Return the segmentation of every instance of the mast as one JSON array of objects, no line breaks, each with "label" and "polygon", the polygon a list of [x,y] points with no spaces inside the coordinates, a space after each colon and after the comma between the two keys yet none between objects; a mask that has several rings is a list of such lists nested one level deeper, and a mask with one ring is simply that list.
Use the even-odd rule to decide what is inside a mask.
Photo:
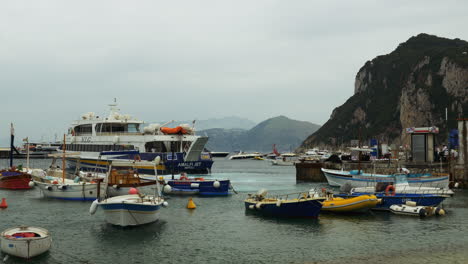
[{"label": "mast", "polygon": [[27,164],[26,162],[27,166],[27,169],[29,169],[29,163],[30,153],[29,144],[29,140],[27,136],[26,140],[27,154]]},{"label": "mast", "polygon": [[62,182],[64,185],[65,181],[65,160],[66,144],[66,136],[64,133],[63,140],[63,148],[62,165]]},{"label": "mast", "polygon": [[10,146],[10,169],[13,165],[13,156],[14,142],[13,144],[14,140],[14,130],[13,123],[11,123],[11,129]]}]

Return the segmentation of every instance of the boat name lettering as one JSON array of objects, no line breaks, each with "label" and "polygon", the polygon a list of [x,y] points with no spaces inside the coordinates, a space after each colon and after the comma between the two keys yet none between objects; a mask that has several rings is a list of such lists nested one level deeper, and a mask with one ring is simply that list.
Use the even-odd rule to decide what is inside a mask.
[{"label": "boat name lettering", "polygon": [[179,163],[178,166],[181,167],[192,167],[201,166],[201,162],[181,162],[183,163]]},{"label": "boat name lettering", "polygon": [[81,137],[81,141],[84,142],[91,142],[91,137]]}]

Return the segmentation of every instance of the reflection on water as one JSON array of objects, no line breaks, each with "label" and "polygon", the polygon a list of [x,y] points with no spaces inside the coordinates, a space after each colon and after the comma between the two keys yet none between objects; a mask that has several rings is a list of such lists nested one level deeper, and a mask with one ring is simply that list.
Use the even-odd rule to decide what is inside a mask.
[{"label": "reflection on water", "polygon": [[[90,202],[73,202],[42,198],[39,190],[17,191],[0,190],[0,197],[6,197],[10,208],[0,211],[0,230],[19,224],[36,225],[48,229],[54,238],[51,252],[26,263],[241,263],[428,263],[452,263],[467,258],[468,237],[463,234],[468,233],[468,191],[457,191],[454,197],[446,200],[444,206],[448,211],[446,216],[421,218],[395,215],[385,212],[372,212],[365,214],[338,215],[334,214],[321,214],[318,219],[301,219],[267,218],[246,212],[243,201],[248,194],[265,187],[272,194],[303,192],[313,188],[329,187],[322,183],[296,183],[294,167],[271,166],[268,162],[216,160],[211,178],[229,178],[239,194],[226,197],[193,197],[198,208],[194,210],[186,209],[188,197],[180,196],[169,196],[169,208],[162,208],[159,222],[137,227],[123,228],[110,225],[105,222],[102,210],[98,210],[94,216],[89,214]],[[47,167],[51,162],[47,160],[34,160],[36,167]],[[25,263],[23,260],[10,258],[7,263]],[[0,164],[7,165],[7,160],[0,160]],[[147,192],[152,192],[152,188],[143,188]]]}]

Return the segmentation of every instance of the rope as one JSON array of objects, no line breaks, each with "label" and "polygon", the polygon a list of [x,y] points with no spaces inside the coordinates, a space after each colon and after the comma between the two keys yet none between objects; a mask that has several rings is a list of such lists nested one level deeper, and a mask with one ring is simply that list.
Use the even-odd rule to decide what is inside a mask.
[{"label": "rope", "polygon": [[231,183],[229,187],[231,188],[229,189],[233,189],[232,190],[235,194],[239,194],[238,193],[234,188],[232,184]]},{"label": "rope", "polygon": [[130,211],[131,210],[127,209],[128,212],[132,217],[136,224],[137,225],[139,225],[138,221],[136,219]]}]

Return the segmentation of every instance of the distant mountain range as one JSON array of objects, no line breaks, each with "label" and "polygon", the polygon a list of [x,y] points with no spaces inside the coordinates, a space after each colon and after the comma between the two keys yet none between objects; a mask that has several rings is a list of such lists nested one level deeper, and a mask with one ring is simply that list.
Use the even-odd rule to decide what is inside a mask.
[{"label": "distant mountain range", "polygon": [[299,146],[306,137],[317,130],[320,126],[309,122],[293,120],[283,116],[278,116],[264,121],[249,130],[236,128],[227,129],[219,128],[215,128],[198,131],[198,135],[208,136],[209,138],[206,148],[212,151],[248,151],[271,152],[273,144],[276,144],[278,150],[282,152],[287,151],[292,151]]},{"label": "distant mountain range", "polygon": [[[215,118],[203,120],[196,120],[195,127],[197,131],[217,128],[230,129],[242,129],[249,130],[257,124],[249,119],[233,116],[228,117],[220,118]],[[192,124],[193,120],[189,121],[178,121],[174,123],[178,123],[176,124],[183,123]]]}]

